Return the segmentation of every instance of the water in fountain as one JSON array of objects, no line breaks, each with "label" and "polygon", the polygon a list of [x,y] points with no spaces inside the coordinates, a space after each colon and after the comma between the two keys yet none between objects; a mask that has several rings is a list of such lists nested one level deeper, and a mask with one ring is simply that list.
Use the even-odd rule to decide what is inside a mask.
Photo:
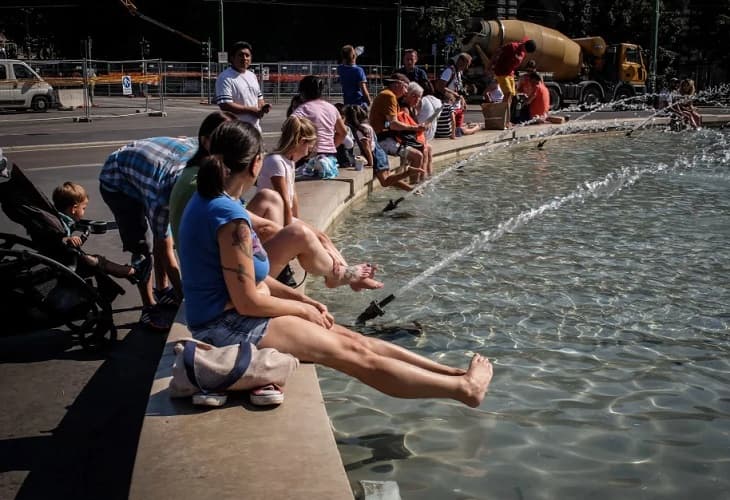
[{"label": "water in fountain", "polygon": [[[495,362],[495,377],[487,398],[478,411],[445,401],[418,401],[391,399],[337,372],[318,367],[323,394],[350,480],[397,480],[403,500],[470,498],[632,498],[638,490],[646,498],[722,497],[730,489],[725,446],[730,412],[730,352],[727,277],[730,272],[730,132],[704,129],[689,135],[649,130],[633,138],[598,136],[563,139],[552,148],[517,147],[501,150],[469,167],[468,177],[457,172],[440,183],[439,197],[420,197],[412,202],[421,217],[405,219],[378,216],[379,199],[358,208],[332,235],[349,259],[379,262],[386,287],[397,288],[481,237],[479,245],[404,291],[388,308],[386,320],[393,323],[417,319],[424,329],[423,335],[398,337],[399,344],[445,363],[464,366],[471,352],[484,352]],[[353,318],[379,292],[356,294],[323,288],[319,281],[311,281],[309,292],[329,305],[336,318]]]},{"label": "water in fountain", "polygon": [[[431,178],[419,183],[413,191],[403,194],[401,201],[408,199],[416,193],[422,193],[425,188],[434,186],[445,177],[460,169],[465,165],[473,163],[480,157],[488,153],[504,147],[509,147],[525,140],[536,139],[546,139],[554,136],[594,131],[607,128],[607,124],[596,125],[592,122],[588,127],[581,122],[593,114],[606,108],[639,99],[645,99],[646,95],[632,96],[619,100],[595,104],[589,111],[569,122],[543,130],[536,130],[533,134],[517,137],[517,132],[525,127],[539,122],[538,117],[515,125],[511,128],[502,132],[495,137],[487,141],[475,152],[465,158],[448,165]],[[622,125],[616,120],[609,125],[613,128],[628,126],[626,124]]]}]

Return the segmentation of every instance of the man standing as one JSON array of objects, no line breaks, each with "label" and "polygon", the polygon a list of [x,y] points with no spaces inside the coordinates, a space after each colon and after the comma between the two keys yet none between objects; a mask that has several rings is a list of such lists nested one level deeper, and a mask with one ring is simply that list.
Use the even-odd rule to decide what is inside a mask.
[{"label": "man standing", "polygon": [[221,110],[231,112],[237,115],[239,120],[250,123],[261,131],[259,120],[270,110],[270,105],[265,102],[256,77],[254,73],[248,69],[252,61],[252,48],[249,43],[242,41],[237,41],[230,48],[228,54],[230,66],[219,75],[216,81],[216,91],[215,102]]},{"label": "man standing", "polygon": [[[413,188],[403,180],[407,177],[426,173],[421,169],[424,159],[422,152],[418,149],[399,142],[397,138],[404,133],[416,134],[424,132],[425,128],[424,124],[411,125],[398,120],[397,116],[399,111],[398,100],[407,93],[409,82],[408,78],[400,73],[396,73],[384,79],[385,88],[375,97],[370,110],[369,122],[377,136],[377,144],[374,153],[374,173],[382,186],[395,186],[408,192]],[[387,158],[384,153],[406,159],[412,167],[407,167],[402,173],[390,176]]]},{"label": "man standing", "polygon": [[510,110],[513,98],[516,94],[516,90],[514,76],[514,72],[522,63],[527,53],[533,53],[536,49],[536,45],[534,41],[526,37],[519,42],[513,42],[505,44],[497,49],[490,62],[490,66],[487,70],[491,69],[494,73],[497,80],[504,95],[503,102],[507,102],[507,124],[511,122]]},{"label": "man standing", "polygon": [[418,83],[424,90],[424,95],[429,95],[433,94],[433,87],[428,77],[428,75],[424,69],[416,65],[418,58],[418,52],[414,49],[405,49],[403,57],[403,65],[397,72],[403,74],[412,82]]},{"label": "man standing", "polygon": [[[155,137],[135,141],[119,149],[110,155],[104,164],[99,175],[101,197],[111,210],[117,223],[124,250],[133,254],[132,263],[136,264],[151,259],[154,266],[156,286],[155,291],[149,278],[137,282],[143,306],[140,323],[153,329],[168,330],[172,319],[161,309],[168,305],[179,305],[182,295],[179,266],[174,251],[171,235],[169,231],[170,195],[174,184],[187,162],[197,149],[197,140],[187,138]],[[146,236],[149,228],[152,234],[152,247]]]}]

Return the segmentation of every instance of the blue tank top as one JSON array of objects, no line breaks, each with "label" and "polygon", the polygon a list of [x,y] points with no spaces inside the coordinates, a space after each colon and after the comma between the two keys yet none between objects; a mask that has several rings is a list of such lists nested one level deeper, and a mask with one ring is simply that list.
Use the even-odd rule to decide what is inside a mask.
[{"label": "blue tank top", "polygon": [[[240,201],[232,199],[225,194],[209,200],[202,197],[196,192],[187,204],[180,223],[178,253],[180,260],[188,326],[193,327],[199,326],[213,319],[222,313],[229,298],[223,275],[217,238],[217,234],[220,227],[234,220],[244,220],[251,227],[250,217]],[[252,228],[252,239],[255,280],[257,284],[265,279],[269,271],[269,262],[268,257],[257,235]]]}]

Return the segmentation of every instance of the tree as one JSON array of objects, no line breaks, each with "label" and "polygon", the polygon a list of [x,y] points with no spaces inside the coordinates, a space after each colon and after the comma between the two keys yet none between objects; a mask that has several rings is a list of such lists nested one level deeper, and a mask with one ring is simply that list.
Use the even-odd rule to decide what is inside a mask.
[{"label": "tree", "polygon": [[[448,53],[456,51],[461,44],[461,40],[466,31],[465,22],[468,18],[476,15],[482,8],[482,2],[478,0],[441,0],[440,8],[436,10],[426,6],[417,16],[416,31],[418,39],[423,40],[424,44],[437,43],[443,46]],[[453,35],[453,42],[446,46],[445,41],[449,35]]]}]

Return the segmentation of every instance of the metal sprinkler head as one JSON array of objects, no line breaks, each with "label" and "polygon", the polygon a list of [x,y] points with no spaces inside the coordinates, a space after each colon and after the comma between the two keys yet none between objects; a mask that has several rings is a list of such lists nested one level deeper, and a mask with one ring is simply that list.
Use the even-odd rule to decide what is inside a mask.
[{"label": "metal sprinkler head", "polygon": [[405,198],[401,197],[395,200],[389,200],[388,204],[382,211],[382,212],[386,212],[394,210]]},{"label": "metal sprinkler head", "polygon": [[356,324],[361,325],[367,321],[372,319],[378,316],[382,316],[385,312],[382,308],[396,298],[392,293],[379,302],[373,300],[368,307],[358,316],[356,320]]}]

